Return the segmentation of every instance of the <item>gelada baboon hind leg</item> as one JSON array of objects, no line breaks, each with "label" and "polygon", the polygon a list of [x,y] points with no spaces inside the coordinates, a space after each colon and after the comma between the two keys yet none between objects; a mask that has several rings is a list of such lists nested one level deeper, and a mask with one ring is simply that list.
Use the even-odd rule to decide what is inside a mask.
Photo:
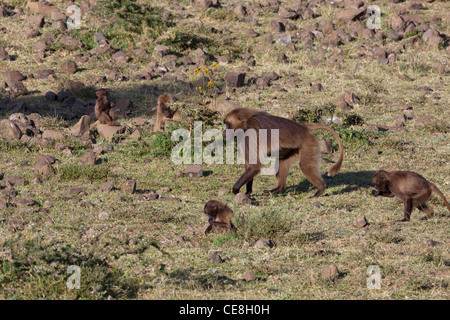
[{"label": "gelada baboon hind leg", "polygon": [[323,194],[326,184],[322,177],[320,173],[319,165],[320,159],[320,151],[317,140],[314,136],[314,139],[310,139],[310,141],[306,141],[302,147],[300,153],[300,168],[303,173],[307,179],[310,183],[317,187],[318,191],[315,193],[314,197],[318,197]]},{"label": "gelada baboon hind leg", "polygon": [[286,159],[280,159],[279,162],[278,172],[276,173],[276,177],[278,184],[277,186],[269,190],[270,193],[278,193],[286,189],[286,184],[287,176],[288,176],[291,165],[296,162],[299,158],[299,154],[298,153]]},{"label": "gelada baboon hind leg", "polygon": [[426,214],[426,217],[422,218],[422,220],[425,220],[430,218],[434,215],[434,211],[427,203],[423,203],[423,204],[417,206],[418,209]]}]

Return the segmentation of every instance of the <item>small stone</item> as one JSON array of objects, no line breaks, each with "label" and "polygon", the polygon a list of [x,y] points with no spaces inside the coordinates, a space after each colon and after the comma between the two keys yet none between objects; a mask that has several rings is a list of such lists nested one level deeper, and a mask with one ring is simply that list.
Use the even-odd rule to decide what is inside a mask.
[{"label": "small stone", "polygon": [[370,224],[364,215],[362,215],[357,217],[353,220],[353,226],[357,228],[362,228]]},{"label": "small stone", "polygon": [[217,252],[215,252],[210,255],[209,259],[216,263],[223,263],[224,261],[221,257]]},{"label": "small stone", "polygon": [[260,240],[256,241],[252,248],[259,249],[267,247],[272,248],[274,245],[272,241],[273,240],[267,239],[258,239]]},{"label": "small stone", "polygon": [[185,176],[185,174],[180,170],[178,170],[175,176],[176,178],[180,178]]},{"label": "small stone", "polygon": [[244,280],[250,282],[248,281],[253,281],[257,279],[256,275],[251,271],[246,271],[248,272],[245,272],[244,276]]},{"label": "small stone", "polygon": [[203,175],[203,173],[202,166],[197,164],[195,165],[188,165],[186,168],[185,172],[186,176],[191,177],[202,177]]},{"label": "small stone", "polygon": [[101,184],[99,188],[99,191],[104,192],[111,192],[114,188],[114,183],[112,182],[106,182],[102,184]]},{"label": "small stone", "polygon": [[339,271],[336,265],[335,264],[331,264],[324,267],[323,267],[321,275],[323,280],[326,281],[334,281],[339,275]]},{"label": "small stone", "polygon": [[77,70],[78,69],[77,64],[73,61],[69,60],[61,64],[61,68],[65,71],[70,74],[74,74]]},{"label": "small stone", "polygon": [[226,85],[230,88],[236,88],[241,87],[244,85],[245,75],[244,73],[232,72],[230,72],[225,75],[225,79]]},{"label": "small stone", "polygon": [[123,193],[130,194],[134,194],[136,190],[136,181],[134,180],[127,180],[122,186],[121,190]]},{"label": "small stone", "polygon": [[64,135],[61,133],[57,131],[51,130],[44,130],[42,134],[42,138],[46,139],[55,140],[62,140],[64,139]]},{"label": "small stone", "polygon": [[91,151],[87,151],[86,153],[81,156],[78,160],[79,163],[82,164],[94,165],[97,159],[97,155],[95,152]]},{"label": "small stone", "polygon": [[100,214],[99,212],[98,218],[101,220],[106,220],[110,218],[110,217],[109,213],[105,212],[101,212]]},{"label": "small stone", "polygon": [[52,167],[49,163],[38,163],[36,166],[36,170],[39,175],[43,177],[48,178],[54,175],[54,171]]},{"label": "small stone", "polygon": [[237,193],[234,200],[236,204],[247,205],[251,205],[251,199],[244,193]]},{"label": "small stone", "polygon": [[84,188],[78,187],[71,187],[67,189],[67,195],[70,196],[78,195],[84,192],[83,189]]},{"label": "small stone", "polygon": [[314,93],[320,92],[323,91],[323,87],[321,83],[316,83],[318,84],[312,84],[310,87],[310,91]]},{"label": "small stone", "polygon": [[434,247],[442,244],[443,243],[430,239],[429,238],[426,242],[427,246]]},{"label": "small stone", "polygon": [[79,137],[83,136],[89,129],[90,125],[90,117],[87,115],[83,115],[77,123],[72,127],[70,131],[72,135]]},{"label": "small stone", "polygon": [[47,200],[46,200],[43,205],[44,208],[49,208],[53,207],[53,203],[51,201]]}]

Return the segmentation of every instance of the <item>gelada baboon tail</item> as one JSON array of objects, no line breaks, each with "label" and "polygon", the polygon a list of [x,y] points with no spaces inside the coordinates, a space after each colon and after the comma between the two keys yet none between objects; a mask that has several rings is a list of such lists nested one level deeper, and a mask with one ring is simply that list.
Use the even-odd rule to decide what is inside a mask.
[{"label": "gelada baboon tail", "polygon": [[313,131],[321,129],[325,130],[329,132],[334,136],[338,143],[340,152],[339,159],[335,165],[328,171],[327,176],[331,177],[335,176],[340,169],[343,161],[343,153],[344,155],[343,146],[341,140],[339,136],[334,130],[329,127],[325,125],[318,124],[312,123],[307,123],[309,124],[305,124],[311,132],[312,131]]},{"label": "gelada baboon tail", "polygon": [[444,202],[448,210],[450,211],[450,206],[447,200],[441,191],[432,183],[430,183],[431,187],[431,188],[433,191],[433,192],[437,193]]}]

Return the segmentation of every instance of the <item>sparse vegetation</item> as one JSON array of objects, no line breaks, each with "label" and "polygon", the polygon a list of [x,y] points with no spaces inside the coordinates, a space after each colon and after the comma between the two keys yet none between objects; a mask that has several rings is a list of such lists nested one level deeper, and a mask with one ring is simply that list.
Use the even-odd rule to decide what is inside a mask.
[{"label": "sparse vegetation", "polygon": [[[195,1],[98,0],[75,2],[82,7],[81,29],[66,29],[47,16],[43,27],[38,27],[27,8],[31,1],[2,0],[7,15],[0,18],[0,46],[10,55],[0,62],[0,121],[16,113],[40,113],[39,130],[19,139],[0,139],[0,299],[281,299],[449,299],[450,252],[449,248],[450,214],[437,196],[430,199],[436,215],[423,222],[423,213],[415,210],[409,223],[396,222],[403,210],[398,200],[373,198],[369,181],[375,170],[413,170],[424,176],[450,198],[449,161],[450,78],[448,60],[450,27],[448,23],[449,1],[420,2],[427,10],[408,9],[412,2],[373,1],[382,8],[381,29],[368,33],[362,21],[337,22],[336,9],[319,1],[303,1],[302,19],[286,19],[285,32],[273,20],[280,18],[280,7],[293,8],[293,1],[221,1],[223,6],[198,9]],[[193,121],[203,121],[203,130],[214,128],[223,131],[223,115],[207,105],[222,98],[243,107],[251,107],[303,123],[328,123],[341,137],[345,151],[342,169],[334,178],[326,178],[327,187],[322,197],[310,198],[316,190],[301,173],[298,163],[294,163],[287,179],[287,190],[275,196],[264,192],[276,184],[275,176],[260,176],[254,182],[251,206],[237,204],[230,188],[243,171],[243,165],[202,164],[203,177],[186,177],[186,165],[173,163],[170,157],[174,142],[170,134],[179,127],[192,131]],[[92,114],[98,88],[109,88],[112,100],[129,99],[134,103],[119,121],[125,128],[114,142],[99,135],[74,135],[71,131],[82,115]],[[202,209],[209,198],[226,202],[234,212],[235,233],[204,235],[206,217]],[[152,113],[159,95],[167,91],[177,98],[182,120],[170,122],[165,132],[153,133]],[[17,97],[3,75],[11,69],[22,72],[28,93]],[[366,288],[367,268],[372,265],[380,266],[382,282],[380,291]],[[38,156],[51,155],[60,161],[51,165],[55,173],[48,177],[37,171]],[[246,74],[243,86],[227,89],[221,77],[231,72]],[[81,288],[72,290],[67,287],[68,266],[80,266]],[[322,267],[334,263],[340,271],[333,283],[321,279]],[[322,154],[321,173],[325,173],[336,159],[337,145],[333,138],[332,154]],[[418,21],[393,28],[391,18],[393,13]],[[220,73],[205,79],[199,90],[194,76],[212,68]],[[80,164],[79,157],[95,149],[96,164]],[[41,140],[44,130],[55,130],[64,135],[56,140]],[[103,52],[94,37],[102,33],[111,47]],[[74,81],[84,85],[73,93],[58,92]],[[70,73],[60,66],[69,59],[77,63],[76,73]],[[370,223],[362,229],[353,225],[354,218],[364,215]],[[60,42],[65,35],[79,41],[84,45],[71,47]],[[136,181],[136,193],[127,193],[121,189],[126,181]],[[340,105],[346,92],[354,93],[359,101]],[[273,247],[254,248],[256,242],[269,238]],[[440,32],[429,34],[433,42],[422,38],[429,26]],[[218,251],[223,260],[220,264],[210,259],[211,253]],[[258,278],[252,281],[243,280],[245,272],[252,271]],[[44,52],[32,48],[39,40],[45,40]],[[66,1],[52,0],[54,5],[64,11]],[[170,48],[164,52],[153,52],[159,44]],[[55,75],[38,76],[42,70],[53,70]],[[195,49],[202,49],[207,55],[196,58]],[[248,8],[244,13],[235,9],[238,3]],[[331,22],[334,30],[327,30],[323,20]],[[69,188],[83,191],[69,196]],[[113,57],[121,49],[125,56]]]}]

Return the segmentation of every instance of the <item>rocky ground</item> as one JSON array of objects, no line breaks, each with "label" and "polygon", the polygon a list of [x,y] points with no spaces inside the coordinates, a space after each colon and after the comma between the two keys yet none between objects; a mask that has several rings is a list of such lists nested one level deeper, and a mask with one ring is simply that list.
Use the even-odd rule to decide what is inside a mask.
[{"label": "rocky ground", "polygon": [[[100,0],[67,2],[2,1],[0,5],[0,298],[162,299],[268,299],[449,299],[449,215],[439,198],[433,197],[430,203],[435,209],[435,218],[422,222],[422,213],[414,212],[410,223],[394,222],[402,217],[402,206],[397,200],[370,198],[370,178],[377,169],[417,171],[449,195],[449,65],[450,4],[445,1],[422,0],[338,1],[310,0],[221,1],[217,0],[169,1]],[[326,195],[311,200],[314,190],[294,166],[288,178],[289,187],[282,195],[270,196],[263,191],[276,183],[273,177],[262,176],[255,179],[253,199],[230,194],[232,185],[243,171],[242,165],[174,165],[169,155],[174,144],[169,135],[176,128],[192,129],[194,120],[203,120],[203,128],[222,128],[223,114],[237,106],[252,107],[302,122],[326,122],[339,132],[345,147],[345,159],[341,172],[327,183]],[[206,219],[202,208],[209,198],[226,202],[233,210],[237,233],[203,235]],[[109,88],[121,126],[88,128],[94,121],[95,90]],[[165,132],[153,133],[156,99],[166,91],[178,99],[173,106],[182,112],[181,121],[171,123]],[[326,135],[319,134],[325,172],[336,158],[337,144]],[[379,265],[382,276],[381,290],[369,290],[366,286],[368,266]],[[81,288],[70,290],[66,285],[68,265],[81,267]],[[370,12],[380,10],[379,28],[369,29],[367,22],[378,22]]]}]

